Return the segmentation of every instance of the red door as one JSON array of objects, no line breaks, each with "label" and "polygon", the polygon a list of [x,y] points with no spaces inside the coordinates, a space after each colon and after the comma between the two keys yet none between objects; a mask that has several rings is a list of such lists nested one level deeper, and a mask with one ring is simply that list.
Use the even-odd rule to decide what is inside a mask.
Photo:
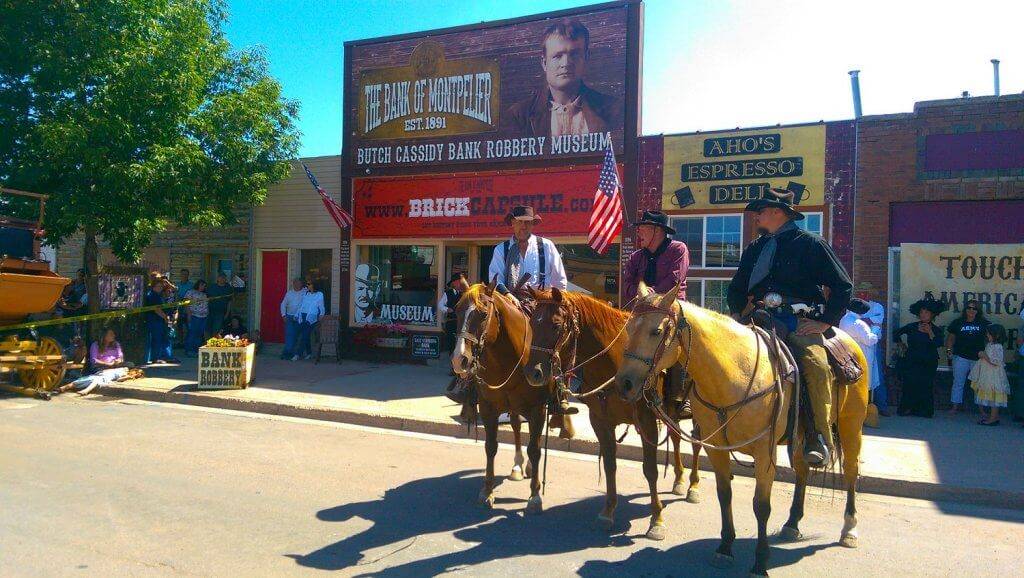
[{"label": "red door", "polygon": [[262,275],[260,325],[261,336],[265,343],[284,343],[284,327],[283,320],[280,314],[280,304],[286,294],[288,282],[287,276],[288,256],[287,251],[263,251],[262,256]]}]

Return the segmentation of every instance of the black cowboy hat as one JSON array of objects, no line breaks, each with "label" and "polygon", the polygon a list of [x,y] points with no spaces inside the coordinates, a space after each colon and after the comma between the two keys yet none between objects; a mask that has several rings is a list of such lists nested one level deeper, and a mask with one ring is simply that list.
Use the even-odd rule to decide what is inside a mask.
[{"label": "black cowboy hat", "polygon": [[465,277],[465,273],[452,273],[449,279],[448,283],[450,286],[450,284],[459,280]]},{"label": "black cowboy hat", "polygon": [[852,312],[859,315],[863,315],[867,313],[870,309],[870,305],[865,301],[861,299],[857,298],[852,298],[849,302],[847,309]]},{"label": "black cowboy hat", "polygon": [[936,316],[937,316],[948,309],[948,305],[945,303],[929,295],[909,306],[909,312],[913,315],[918,315],[923,308],[930,311]]},{"label": "black cowboy hat", "polygon": [[512,208],[508,215],[505,218],[505,222],[510,225],[513,219],[517,220],[530,221],[537,223],[542,221],[541,217],[537,214],[532,206],[519,205]]},{"label": "black cowboy hat", "polygon": [[782,209],[794,220],[804,220],[804,215],[793,207],[795,197],[794,193],[786,189],[778,188],[772,188],[765,191],[760,199],[751,202],[746,205],[744,211],[748,211],[755,212],[765,208],[772,207]]},{"label": "black cowboy hat", "polygon": [[659,227],[665,230],[667,234],[672,235],[676,234],[675,229],[668,225],[669,220],[668,215],[660,211],[655,211],[645,210],[640,220],[632,224],[635,228],[641,225],[651,225]]}]

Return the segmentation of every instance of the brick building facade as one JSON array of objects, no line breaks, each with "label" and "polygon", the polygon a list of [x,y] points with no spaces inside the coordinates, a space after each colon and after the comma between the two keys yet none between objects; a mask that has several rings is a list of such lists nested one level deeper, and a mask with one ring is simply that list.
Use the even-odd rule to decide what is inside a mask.
[{"label": "brick building facade", "polygon": [[1024,95],[1005,95],[918,102],[913,112],[863,117],[857,124],[857,178],[853,243],[855,259],[853,272],[856,282],[868,281],[880,291],[879,300],[888,293],[890,280],[890,249],[904,242],[927,243],[1024,243]]}]

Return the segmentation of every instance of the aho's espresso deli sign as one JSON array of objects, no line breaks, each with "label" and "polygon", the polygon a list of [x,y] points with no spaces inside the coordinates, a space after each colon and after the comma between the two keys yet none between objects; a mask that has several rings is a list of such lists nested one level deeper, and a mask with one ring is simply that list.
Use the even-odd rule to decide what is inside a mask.
[{"label": "aho's espresso deli sign", "polygon": [[799,205],[823,205],[825,196],[825,124],[804,126],[716,133],[669,136],[664,137],[663,192],[663,210],[731,208],[741,209],[748,203],[761,197],[768,188],[784,188],[794,192]]},{"label": "aho's espresso deli sign", "polygon": [[627,39],[628,4],[563,17],[543,17],[410,35],[400,38],[359,41],[346,44],[347,77],[346,82],[346,148],[349,169],[441,165],[568,158],[601,154],[613,144],[620,152],[623,146],[627,48],[639,39]]}]

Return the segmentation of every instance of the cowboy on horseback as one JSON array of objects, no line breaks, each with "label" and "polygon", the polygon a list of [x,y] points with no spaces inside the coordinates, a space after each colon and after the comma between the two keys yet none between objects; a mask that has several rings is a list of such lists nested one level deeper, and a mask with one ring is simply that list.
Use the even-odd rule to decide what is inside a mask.
[{"label": "cowboy on horseback", "polygon": [[[641,220],[635,223],[639,248],[629,258],[623,271],[624,298],[627,304],[636,299],[639,285],[641,281],[657,293],[662,294],[667,293],[675,287],[679,286],[678,299],[686,300],[686,279],[689,266],[689,250],[685,243],[671,239],[676,232],[669,224],[668,216],[660,211],[644,211]],[[668,370],[666,377],[665,402],[678,404],[676,415],[689,415],[688,403],[685,397],[681,367],[676,366]]]},{"label": "cowboy on horseback", "polygon": [[[818,235],[800,229],[795,223],[805,216],[794,208],[794,193],[784,189],[769,189],[761,199],[748,203],[744,210],[752,213],[761,236],[743,251],[739,267],[729,286],[728,303],[731,311],[738,320],[746,322],[754,309],[763,305],[766,297],[795,307],[772,307],[773,323],[792,350],[800,368],[809,404],[805,404],[812,416],[804,422],[805,457],[812,467],[822,467],[831,463],[831,405],[835,378],[828,360],[825,339],[834,335],[832,328],[838,325],[846,310],[852,294],[852,282],[828,242]],[[804,311],[799,317],[794,313],[798,308]]]},{"label": "cowboy on horseback", "polygon": [[[498,280],[497,290],[512,299],[529,318],[532,311],[532,303],[526,288],[543,289],[557,288],[564,291],[567,287],[567,278],[561,255],[552,241],[533,234],[533,228],[543,220],[531,206],[521,205],[511,208],[504,221],[513,229],[511,238],[498,244],[495,248],[488,270],[488,280]],[[557,391],[558,403],[552,408],[555,414],[569,414],[579,412],[569,404],[567,391],[561,388]]]}]

